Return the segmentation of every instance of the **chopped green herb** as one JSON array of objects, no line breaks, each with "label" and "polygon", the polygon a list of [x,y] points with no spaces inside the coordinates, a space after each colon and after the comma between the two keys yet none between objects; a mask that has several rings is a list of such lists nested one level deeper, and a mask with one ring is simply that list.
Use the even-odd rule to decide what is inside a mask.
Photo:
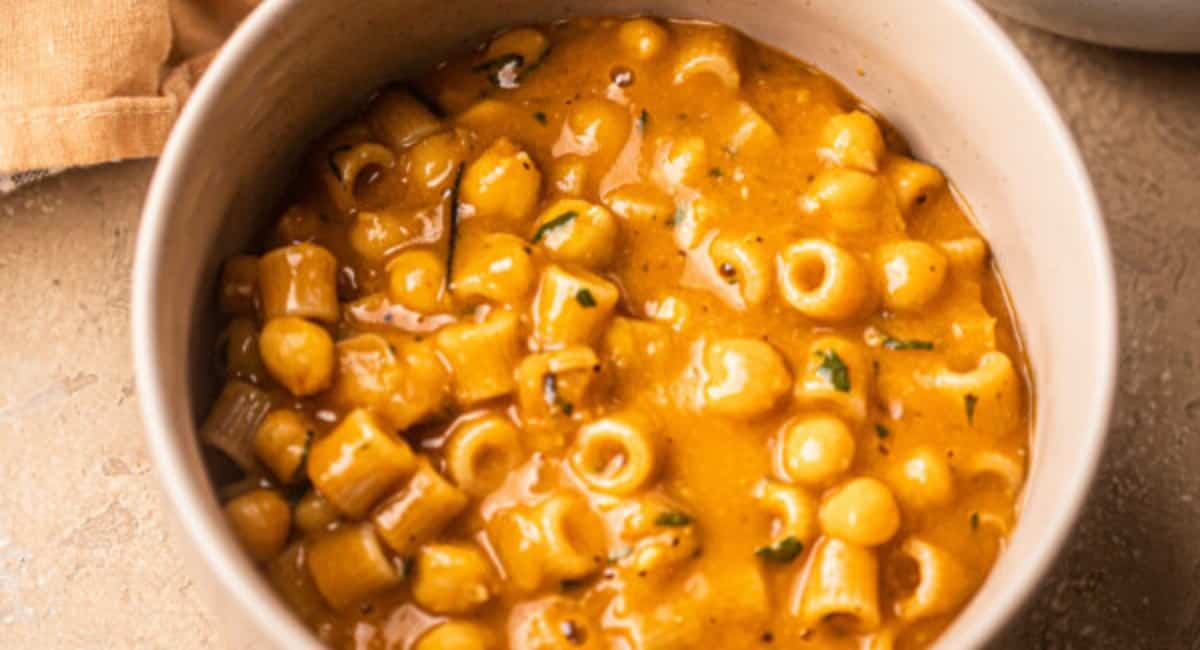
[{"label": "chopped green herb", "polygon": [[837,353],[832,350],[824,350],[815,353],[823,359],[816,372],[818,376],[833,385],[836,390],[843,392],[849,392],[851,386],[849,375],[849,370]]},{"label": "chopped green herb", "polygon": [[973,425],[973,419],[978,399],[977,395],[971,394],[967,394],[964,398],[966,415],[969,425]]},{"label": "chopped green herb", "polygon": [[556,407],[565,415],[571,415],[574,409],[573,404],[560,397],[557,391],[557,376],[553,373],[547,373],[543,379],[543,401],[552,408]]},{"label": "chopped green herb", "polygon": [[626,558],[632,555],[634,550],[632,547],[623,547],[616,549],[608,554],[607,558],[609,562],[617,562]]},{"label": "chopped green herb", "polygon": [[522,66],[526,63],[522,54],[512,53],[507,53],[474,66],[475,71],[486,72],[489,81],[494,87],[509,89],[517,88]]},{"label": "chopped green herb", "polygon": [[545,113],[541,111],[533,112],[533,116],[536,121],[543,125],[547,124],[548,119]]},{"label": "chopped green herb", "polygon": [[689,525],[692,521],[691,517],[685,513],[677,511],[669,511],[659,514],[655,520],[655,524],[659,526],[670,527],[680,527]]},{"label": "chopped green herb", "polygon": [[575,297],[577,302],[584,308],[591,308],[596,306],[596,302],[590,290],[585,288],[578,290]]},{"label": "chopped green herb", "polygon": [[882,424],[876,424],[875,428],[878,438],[886,438],[890,436],[890,430]]},{"label": "chopped green herb", "polygon": [[714,167],[709,170],[709,175],[715,178],[719,178],[723,176],[723,171],[718,167]]},{"label": "chopped green herb", "polygon": [[804,549],[803,543],[793,536],[789,536],[770,546],[759,547],[755,552],[756,556],[770,562],[782,564],[786,564],[792,562]]},{"label": "chopped green herb", "polygon": [[917,340],[902,340],[887,336],[883,344],[884,347],[891,350],[934,350],[934,345],[931,341]]},{"label": "chopped green herb", "polygon": [[679,224],[685,217],[686,213],[683,207],[676,207],[671,216],[667,218],[666,225],[669,227],[673,227]]},{"label": "chopped green herb", "polygon": [[977,530],[979,527],[980,520],[978,512],[972,512],[970,516],[970,526],[972,530]]},{"label": "chopped green herb", "polygon": [[532,243],[539,243],[549,232],[565,225],[569,223],[578,217],[578,213],[574,211],[567,211],[544,223],[539,227],[532,238]]},{"label": "chopped green herb", "polygon": [[643,108],[639,115],[638,122],[639,130],[644,133],[648,125],[649,115],[647,110]]},{"label": "chopped green herb", "polygon": [[450,291],[454,260],[457,245],[459,212],[459,193],[464,170],[464,163],[459,163],[449,193],[449,223],[447,237],[448,241],[446,263],[445,284],[447,291]]},{"label": "chopped green herb", "polygon": [[352,150],[352,146],[347,145],[334,148],[327,153],[327,163],[333,174],[338,181],[343,181],[341,170],[337,163],[336,158],[337,154]]}]

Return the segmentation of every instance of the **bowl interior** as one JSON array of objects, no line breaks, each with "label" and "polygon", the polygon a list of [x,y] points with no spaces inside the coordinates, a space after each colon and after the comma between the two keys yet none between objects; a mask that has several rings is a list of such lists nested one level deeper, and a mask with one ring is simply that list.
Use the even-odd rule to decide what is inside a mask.
[{"label": "bowl interior", "polygon": [[1115,368],[1115,300],[1106,238],[1090,185],[1068,134],[1041,87],[1014,49],[974,4],[951,0],[929,0],[918,13],[907,4],[857,0],[818,4],[801,0],[674,0],[627,2],[616,0],[508,0],[501,2],[410,0],[382,3],[359,0],[334,3],[275,0],[264,3],[228,44],[189,103],[159,165],[146,207],[136,261],[133,312],[137,371],[149,442],[187,544],[200,555],[199,572],[215,578],[231,624],[243,623],[235,641],[263,638],[273,647],[317,647],[272,595],[226,530],[195,444],[196,421],[216,390],[207,374],[215,324],[214,287],[221,259],[248,246],[268,220],[297,160],[313,138],[346,114],[376,86],[411,75],[498,27],[581,14],[650,14],[700,17],[724,22],[811,63],[835,77],[893,122],[921,157],[941,166],[967,199],[1009,286],[1034,371],[1037,399],[1033,461],[1018,527],[985,586],[939,643],[945,649],[982,644],[1010,616],[1050,563],[1081,505],[1103,445]]}]

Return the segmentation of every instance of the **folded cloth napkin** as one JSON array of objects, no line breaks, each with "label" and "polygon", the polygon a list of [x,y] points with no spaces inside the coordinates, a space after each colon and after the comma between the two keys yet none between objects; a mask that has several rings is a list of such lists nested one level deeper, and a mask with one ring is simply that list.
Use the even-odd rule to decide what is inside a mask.
[{"label": "folded cloth napkin", "polygon": [[218,46],[259,0],[0,0],[0,194],[56,169],[156,155],[160,152],[179,111]]}]

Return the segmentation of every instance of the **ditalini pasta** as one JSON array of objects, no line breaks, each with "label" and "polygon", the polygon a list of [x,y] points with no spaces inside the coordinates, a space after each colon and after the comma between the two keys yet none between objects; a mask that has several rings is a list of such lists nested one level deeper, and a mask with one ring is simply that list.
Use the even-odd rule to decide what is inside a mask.
[{"label": "ditalini pasta", "polygon": [[316,144],[257,251],[229,258],[220,275],[217,304],[224,319],[216,359],[223,387],[200,431],[203,443],[229,460],[213,467],[231,530],[290,607],[329,648],[444,650],[902,649],[931,644],[982,584],[1013,527],[1027,466],[1032,388],[1011,313],[987,247],[938,168],[915,159],[898,133],[826,75],[726,28],[702,22],[633,18],[583,18],[507,30],[407,84],[388,85]]}]

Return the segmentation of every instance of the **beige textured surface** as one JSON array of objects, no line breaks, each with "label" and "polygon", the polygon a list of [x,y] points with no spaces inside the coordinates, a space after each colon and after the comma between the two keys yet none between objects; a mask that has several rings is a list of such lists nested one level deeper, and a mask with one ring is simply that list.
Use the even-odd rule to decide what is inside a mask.
[{"label": "beige textured surface", "polygon": [[[160,502],[140,436],[128,343],[128,276],[138,212],[153,165],[141,162],[68,173],[0,199],[0,425],[0,648],[51,650],[106,648],[223,648],[209,617],[169,545]],[[1120,401],[1102,477],[1073,541],[1027,613],[1017,620],[995,648],[1200,649],[1200,439],[1200,383],[1197,379],[1200,275],[1200,184],[1200,59],[1112,52],[1070,42],[1005,23],[1045,79],[1078,136],[1109,219],[1121,289],[1123,341]]]}]

